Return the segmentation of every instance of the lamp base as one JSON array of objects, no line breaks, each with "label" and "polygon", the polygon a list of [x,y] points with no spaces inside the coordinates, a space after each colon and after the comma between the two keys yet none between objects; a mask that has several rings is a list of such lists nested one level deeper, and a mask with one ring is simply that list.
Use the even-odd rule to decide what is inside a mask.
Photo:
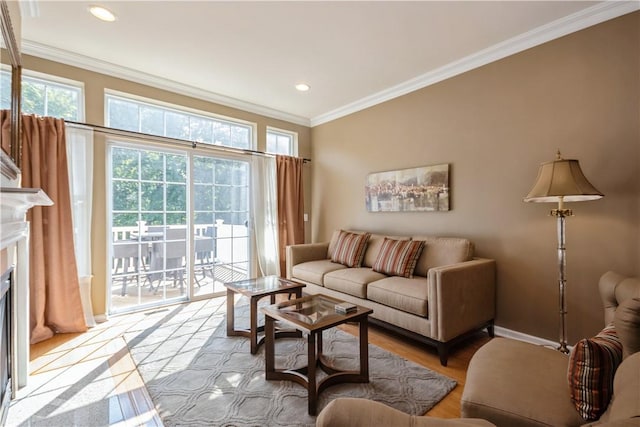
[{"label": "lamp base", "polygon": [[555,349],[558,351],[565,354],[569,354],[570,352],[570,351],[567,346],[566,343],[560,343],[560,345]]}]

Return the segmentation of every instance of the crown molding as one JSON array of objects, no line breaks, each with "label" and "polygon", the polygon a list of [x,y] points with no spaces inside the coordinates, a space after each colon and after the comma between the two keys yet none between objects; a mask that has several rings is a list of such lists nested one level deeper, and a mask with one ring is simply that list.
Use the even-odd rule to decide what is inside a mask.
[{"label": "crown molding", "polygon": [[233,108],[300,125],[314,127],[340,118],[434,84],[471,70],[577,31],[635,11],[640,10],[640,0],[626,1],[614,1],[602,2],[573,14],[549,23],[431,71],[422,75],[310,119],[215,93],[167,79],[104,61],[26,40],[22,40],[22,53],[31,55],[150,86]]},{"label": "crown molding", "polygon": [[632,1],[606,1],[549,23],[448,64],[427,73],[318,116],[311,118],[310,123],[311,127],[323,124],[387,101],[434,84],[471,70],[577,31],[635,11],[640,10],[640,0]]},{"label": "crown molding", "polygon": [[22,53],[111,76],[165,90],[252,113],[305,126],[311,126],[308,118],[284,112],[212,92],[143,72],[79,54],[27,40],[22,40]]}]

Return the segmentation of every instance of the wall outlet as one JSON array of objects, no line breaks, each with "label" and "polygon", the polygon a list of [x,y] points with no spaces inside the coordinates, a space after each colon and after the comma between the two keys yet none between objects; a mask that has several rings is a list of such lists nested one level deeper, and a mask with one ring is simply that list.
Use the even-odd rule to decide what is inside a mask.
[{"label": "wall outlet", "polygon": [[306,213],[305,212],[303,217],[304,221],[304,222],[308,222],[308,214]]}]

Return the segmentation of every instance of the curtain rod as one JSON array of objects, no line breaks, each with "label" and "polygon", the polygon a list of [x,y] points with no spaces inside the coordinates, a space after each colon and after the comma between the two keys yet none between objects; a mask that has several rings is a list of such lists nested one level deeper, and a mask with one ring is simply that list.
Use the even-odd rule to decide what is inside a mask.
[{"label": "curtain rod", "polygon": [[[237,148],[205,143],[163,136],[156,135],[140,132],[117,129],[104,126],[65,120],[65,123],[74,125],[91,127],[95,131],[102,133],[113,135],[149,139],[161,142],[177,143],[183,145],[189,144],[193,149],[197,148],[197,144],[199,144],[221,150],[238,154],[248,154],[274,157],[276,155],[255,150]],[[311,159],[303,158],[304,163],[311,162]]]}]

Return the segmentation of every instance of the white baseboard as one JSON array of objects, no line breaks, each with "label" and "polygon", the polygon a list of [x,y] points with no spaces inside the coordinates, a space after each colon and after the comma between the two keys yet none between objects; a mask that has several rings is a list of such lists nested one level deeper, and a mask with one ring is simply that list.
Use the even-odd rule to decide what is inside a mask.
[{"label": "white baseboard", "polygon": [[557,347],[559,343],[538,337],[511,330],[503,327],[495,326],[495,335],[498,336],[527,342],[538,345],[553,347]]}]

